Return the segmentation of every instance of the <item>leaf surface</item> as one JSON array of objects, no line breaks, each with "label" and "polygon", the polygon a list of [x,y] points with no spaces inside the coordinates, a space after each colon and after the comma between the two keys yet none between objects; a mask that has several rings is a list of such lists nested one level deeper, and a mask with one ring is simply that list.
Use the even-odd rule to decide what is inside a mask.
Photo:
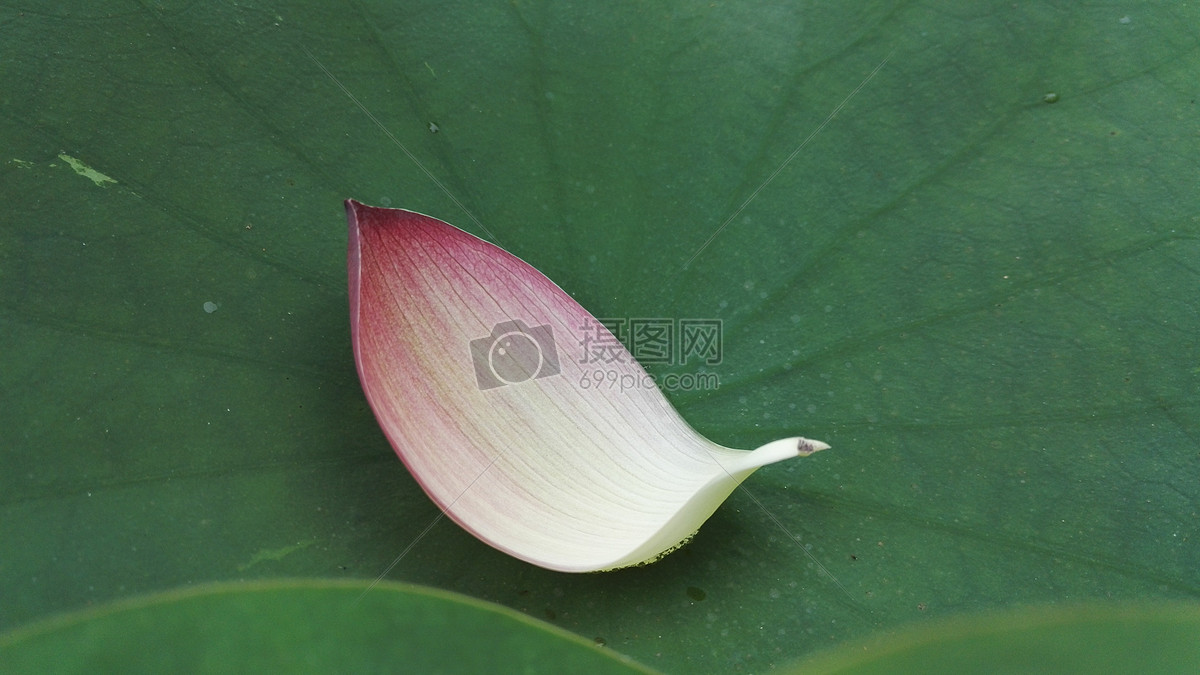
[{"label": "leaf surface", "polygon": [[[923,3],[619,3],[593,7],[523,2],[239,4],[64,3],[43,11],[3,8],[0,195],[7,206],[0,247],[0,629],[102,601],[199,582],[303,576],[411,581],[453,590],[530,613],[666,671],[759,671],[846,640],[930,617],[1037,601],[1186,598],[1199,596],[1200,335],[1196,104],[1200,67],[1196,7]],[[342,200],[348,197],[425,212],[489,238],[536,266],[598,317],[721,319],[724,337],[719,389],[667,393],[686,420],[719,444],[746,448],[802,430],[834,446],[811,460],[760,470],[683,550],[652,566],[602,576],[561,576],[498,554],[443,520],[411,480],[372,420],[355,376],[348,332]],[[889,54],[887,64],[688,266],[687,260]],[[441,190],[306,57],[307,48],[447,190]],[[659,374],[696,372],[686,364],[651,367]]]}]

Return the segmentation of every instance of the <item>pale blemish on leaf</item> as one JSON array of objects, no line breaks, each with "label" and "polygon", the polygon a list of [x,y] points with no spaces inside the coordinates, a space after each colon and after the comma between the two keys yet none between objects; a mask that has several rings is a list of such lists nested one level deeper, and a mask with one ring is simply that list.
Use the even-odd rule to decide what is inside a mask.
[{"label": "pale blemish on leaf", "polygon": [[88,166],[83,162],[64,153],[60,153],[58,157],[67,163],[78,174],[93,181],[96,186],[105,187],[107,183],[117,184],[116,180]]},{"label": "pale blemish on leaf", "polygon": [[270,561],[278,561],[296,551],[304,549],[315,543],[315,539],[308,539],[296,543],[296,544],[275,549],[261,549],[251,557],[251,559],[246,563],[238,565],[238,571],[244,571],[261,562]]}]

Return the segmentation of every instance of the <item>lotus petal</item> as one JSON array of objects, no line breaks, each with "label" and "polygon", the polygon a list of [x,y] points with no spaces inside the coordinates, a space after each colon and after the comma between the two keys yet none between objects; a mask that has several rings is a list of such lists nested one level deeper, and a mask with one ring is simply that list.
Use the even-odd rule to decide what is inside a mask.
[{"label": "lotus petal", "polygon": [[352,340],[359,376],[368,401],[393,448],[429,496],[459,525],[495,548],[541,567],[568,572],[602,571],[652,561],[686,541],[744,479],[762,465],[828,448],[826,444],[801,438],[780,439],[751,452],[723,447],[699,435],[679,416],[639,364],[628,354],[602,367],[617,374],[609,387],[590,379],[597,364],[579,358],[581,329],[597,325],[593,316],[538,270],[498,247],[436,219],[410,211],[371,207],[348,199],[349,243],[348,260]]}]

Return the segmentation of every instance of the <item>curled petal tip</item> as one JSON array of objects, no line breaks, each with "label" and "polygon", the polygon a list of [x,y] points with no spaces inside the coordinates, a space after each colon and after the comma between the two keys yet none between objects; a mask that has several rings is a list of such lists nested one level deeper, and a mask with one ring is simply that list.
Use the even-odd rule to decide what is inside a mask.
[{"label": "curled petal tip", "polygon": [[802,457],[807,456],[822,450],[829,450],[831,446],[821,441],[803,438],[798,438],[798,448],[797,446],[798,455]]},{"label": "curled petal tip", "polygon": [[[691,536],[742,481],[760,466],[829,448],[827,444],[798,437],[776,441],[751,452],[721,447],[695,432],[674,410],[644,370],[595,318],[539,271],[502,249],[431,217],[404,210],[377,208],[346,200],[349,234],[348,265],[352,339],[357,369],[367,399],[392,446],[425,491],[453,520],[486,543],[528,562],[554,570],[580,572],[612,569],[653,561]],[[622,354],[604,365],[613,374],[604,380],[642,386],[600,386],[590,370],[596,365],[579,359],[580,331],[587,325],[603,332]]]}]

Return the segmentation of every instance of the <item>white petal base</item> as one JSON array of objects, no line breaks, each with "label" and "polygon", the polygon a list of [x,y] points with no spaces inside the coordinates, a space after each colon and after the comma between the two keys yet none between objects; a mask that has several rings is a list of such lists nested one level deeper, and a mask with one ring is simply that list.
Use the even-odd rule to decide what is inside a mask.
[{"label": "white petal base", "polygon": [[749,452],[722,448],[722,452],[713,454],[723,471],[695,493],[656,534],[605,571],[652,563],[681,548],[697,533],[700,527],[744,480],[761,467],[784,460],[807,456],[831,447],[823,442],[799,437],[792,437],[771,442]]}]

